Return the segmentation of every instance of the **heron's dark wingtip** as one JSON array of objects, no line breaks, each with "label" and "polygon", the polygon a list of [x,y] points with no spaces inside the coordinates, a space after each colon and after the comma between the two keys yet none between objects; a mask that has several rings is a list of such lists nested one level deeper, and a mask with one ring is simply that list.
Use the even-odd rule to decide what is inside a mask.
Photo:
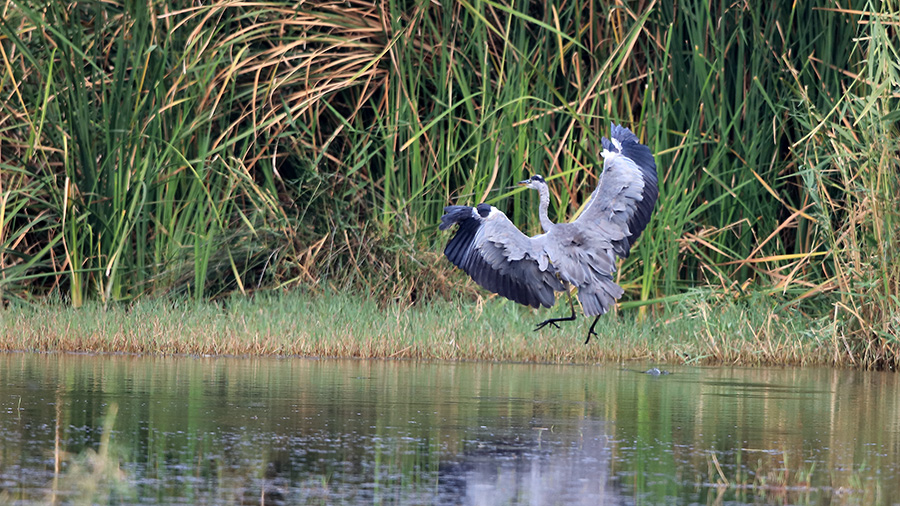
[{"label": "heron's dark wingtip", "polygon": [[615,139],[622,143],[626,141],[633,141],[639,143],[638,137],[628,128],[620,124],[616,124],[611,122],[610,127],[610,136]]},{"label": "heron's dark wingtip", "polygon": [[621,146],[620,154],[632,160],[640,169],[644,177],[645,181],[652,181],[654,189],[657,184],[657,167],[651,151],[649,147],[641,143],[636,135],[629,129],[620,125],[611,124],[611,136],[620,142]]},{"label": "heron's dark wingtip", "polygon": [[621,147],[619,151],[622,156],[632,161],[640,171],[643,182],[641,197],[635,204],[634,214],[630,218],[627,223],[630,235],[615,243],[614,247],[617,255],[624,258],[628,256],[631,247],[641,234],[649,222],[658,197],[658,180],[657,167],[652,153],[649,147],[641,143],[636,135],[627,127],[611,123],[611,137],[619,142]]},{"label": "heron's dark wingtip", "polygon": [[467,206],[451,205],[444,208],[444,214],[441,218],[441,223],[439,226],[439,230],[445,230],[456,223],[460,223],[467,219],[472,217],[472,208]]}]

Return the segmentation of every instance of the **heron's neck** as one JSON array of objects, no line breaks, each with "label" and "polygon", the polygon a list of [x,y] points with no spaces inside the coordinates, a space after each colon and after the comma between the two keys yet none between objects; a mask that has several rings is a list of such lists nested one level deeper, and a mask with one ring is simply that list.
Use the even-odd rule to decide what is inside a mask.
[{"label": "heron's neck", "polygon": [[544,231],[548,233],[554,224],[549,218],[548,213],[549,204],[550,200],[549,191],[547,186],[543,185],[539,187],[540,202],[539,209],[539,217],[541,225]]}]

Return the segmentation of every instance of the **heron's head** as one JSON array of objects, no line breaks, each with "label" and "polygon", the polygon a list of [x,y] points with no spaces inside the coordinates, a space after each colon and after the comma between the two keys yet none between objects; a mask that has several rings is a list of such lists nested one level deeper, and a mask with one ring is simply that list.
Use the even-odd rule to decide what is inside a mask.
[{"label": "heron's head", "polygon": [[544,179],[541,175],[534,175],[529,179],[523,180],[518,183],[519,186],[524,186],[536,190],[543,186],[546,186],[546,183]]}]

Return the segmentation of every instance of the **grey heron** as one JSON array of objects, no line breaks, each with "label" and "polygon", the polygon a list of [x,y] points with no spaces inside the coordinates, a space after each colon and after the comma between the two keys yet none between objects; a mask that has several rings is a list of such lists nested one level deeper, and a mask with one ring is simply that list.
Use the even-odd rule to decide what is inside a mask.
[{"label": "grey heron", "polygon": [[[604,165],[596,188],[579,216],[569,223],[552,223],[547,214],[550,198],[547,184],[542,176],[536,175],[518,184],[538,191],[540,196],[539,217],[544,233],[530,237],[524,234],[497,208],[485,203],[473,207],[454,205],[445,207],[439,230],[445,230],[457,223],[459,227],[444,249],[446,257],[485,289],[521,304],[537,308],[554,306],[558,291],[569,291],[569,286],[574,286],[584,314],[595,318],[589,329],[585,345],[589,342],[600,315],[605,314],[625,292],[613,279],[616,257],[625,258],[649,221],[658,196],[658,181],[654,156],[629,128],[612,124],[610,138],[601,139]],[[557,322],[575,320],[575,309],[570,297],[571,316],[547,319],[535,327],[539,330],[549,324],[558,327]]]}]

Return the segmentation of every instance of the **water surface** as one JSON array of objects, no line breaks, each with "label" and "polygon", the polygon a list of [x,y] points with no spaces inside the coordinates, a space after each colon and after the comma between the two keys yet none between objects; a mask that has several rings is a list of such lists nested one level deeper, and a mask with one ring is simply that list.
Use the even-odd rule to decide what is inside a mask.
[{"label": "water surface", "polygon": [[890,504],[900,501],[900,388],[897,375],[824,369],[766,369],[667,367],[672,374],[653,376],[640,372],[650,366],[568,366],[289,359],[212,359],[0,353],[0,503],[237,504]]}]

